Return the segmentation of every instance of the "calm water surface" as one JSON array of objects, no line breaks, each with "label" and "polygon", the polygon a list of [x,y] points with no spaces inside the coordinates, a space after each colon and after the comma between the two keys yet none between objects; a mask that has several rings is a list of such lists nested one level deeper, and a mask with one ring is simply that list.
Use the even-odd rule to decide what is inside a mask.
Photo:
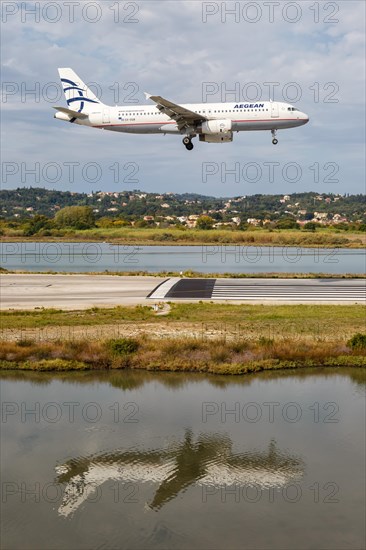
[{"label": "calm water surface", "polygon": [[365,542],[365,369],[320,369],[234,377],[134,372],[88,373],[62,375],[3,373],[1,383],[2,405],[1,444],[2,508],[1,520],[2,548],[11,549],[197,549],[363,549]]},{"label": "calm water surface", "polygon": [[20,242],[18,243],[0,243],[0,252],[1,266],[10,270],[16,269],[34,271],[84,272],[103,271],[146,271],[150,272],[195,270],[199,272],[232,273],[287,272],[307,273],[311,272],[340,274],[345,273],[364,273],[366,269],[366,249],[334,249],[287,247],[264,247],[233,245],[165,246],[114,245],[106,243],[42,243]]}]

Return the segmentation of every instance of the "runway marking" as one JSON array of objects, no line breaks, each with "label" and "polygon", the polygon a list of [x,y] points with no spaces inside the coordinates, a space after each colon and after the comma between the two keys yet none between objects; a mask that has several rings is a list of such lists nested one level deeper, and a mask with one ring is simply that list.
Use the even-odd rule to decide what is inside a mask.
[{"label": "runway marking", "polygon": [[177,283],[181,281],[181,279],[179,278],[170,278],[159,285],[146,297],[148,298],[156,300],[163,299],[167,296],[171,288]]},{"label": "runway marking", "polygon": [[309,302],[349,302],[366,303],[366,280],[337,280],[323,279],[309,280],[305,279],[291,280],[253,280],[244,281],[236,279],[180,279],[174,278],[161,285],[148,297],[154,299],[199,299],[222,300],[259,301],[286,301]]}]

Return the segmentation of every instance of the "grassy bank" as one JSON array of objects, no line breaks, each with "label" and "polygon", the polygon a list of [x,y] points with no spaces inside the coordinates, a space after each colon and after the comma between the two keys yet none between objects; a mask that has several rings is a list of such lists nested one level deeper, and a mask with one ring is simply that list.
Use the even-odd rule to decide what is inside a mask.
[{"label": "grassy bank", "polygon": [[39,343],[29,340],[20,340],[16,342],[2,342],[0,349],[0,370],[55,371],[106,369],[145,369],[151,371],[167,371],[194,372],[237,375],[262,371],[293,368],[339,366],[366,367],[366,335],[362,335],[349,340],[346,345],[342,343],[293,340],[279,341],[262,337],[256,340],[247,340],[243,338],[233,341],[217,340],[214,345],[209,341],[192,338],[168,339],[160,340],[149,338],[123,338],[100,341],[81,340],[77,342],[69,341],[62,341]]},{"label": "grassy bank", "polygon": [[2,236],[3,242],[19,242],[23,241],[42,242],[107,242],[115,244],[164,245],[205,245],[234,244],[246,246],[287,246],[339,248],[363,248],[366,243],[366,235],[362,232],[357,233],[329,228],[323,228],[313,232],[304,230],[270,229],[253,227],[245,231],[239,230],[223,230],[217,229],[211,230],[168,228],[140,228],[129,227],[125,228],[96,228],[84,230],[69,229],[65,230],[52,230],[48,236],[40,236],[34,235],[30,237],[23,236],[22,231],[8,230]]},{"label": "grassy bank", "polygon": [[157,316],[150,307],[144,306],[74,311],[51,310],[3,312],[0,351],[0,366],[2,370],[17,369],[47,371],[102,369],[142,369],[162,371],[185,371],[225,374],[240,374],[265,370],[319,366],[366,366],[366,336],[359,337],[355,345],[352,339],[356,333],[365,333],[366,326],[365,307],[357,305],[345,306],[285,305],[281,306],[216,304],[211,303],[179,304],[173,303],[166,316]]},{"label": "grassy bank", "polygon": [[[246,279],[258,278],[265,279],[317,279],[321,278],[332,279],[365,279],[365,273],[341,273],[311,272],[307,273],[275,272],[269,272],[247,273],[240,272],[234,273],[227,272],[223,273],[212,272],[206,273],[190,270],[182,272],[178,271],[168,271],[150,272],[142,270],[134,271],[113,271],[106,270],[100,271],[82,273],[84,275],[102,275],[139,277],[143,276],[160,278],[165,277],[202,278],[223,278]],[[8,270],[0,266],[0,273],[7,274],[42,274],[55,275],[59,274],[64,275],[80,275],[81,272],[63,271],[60,272],[51,270],[45,271],[12,270]]]},{"label": "grassy bank", "polygon": [[166,316],[157,316],[151,306],[138,305],[134,307],[95,308],[73,311],[46,309],[19,311],[2,311],[1,316],[1,334],[6,336],[11,330],[17,338],[21,331],[40,329],[47,329],[46,333],[50,336],[52,328],[66,328],[114,326],[121,331],[132,329],[149,330],[152,326],[157,336],[164,330],[177,328],[177,330],[190,329],[193,335],[201,334],[203,330],[212,331],[219,334],[228,333],[257,337],[270,332],[274,334],[319,337],[327,339],[349,338],[353,333],[366,331],[366,308],[361,305],[289,305],[221,304],[210,302],[199,302],[195,303],[170,303],[170,310]]}]

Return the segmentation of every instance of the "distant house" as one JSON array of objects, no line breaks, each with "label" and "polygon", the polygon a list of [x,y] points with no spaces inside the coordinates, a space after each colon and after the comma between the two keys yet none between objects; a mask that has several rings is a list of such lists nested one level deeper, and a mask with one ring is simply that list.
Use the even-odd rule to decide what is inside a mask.
[{"label": "distant house", "polygon": [[348,222],[348,219],[340,214],[335,214],[332,219],[332,222],[335,224],[339,223]]},{"label": "distant house", "polygon": [[317,222],[324,223],[326,222],[328,218],[328,214],[327,213],[315,212],[314,211],[314,216],[312,220],[312,221]]},{"label": "distant house", "polygon": [[247,223],[252,225],[257,226],[259,225],[261,221],[260,219],[252,218],[248,218],[247,221]]}]

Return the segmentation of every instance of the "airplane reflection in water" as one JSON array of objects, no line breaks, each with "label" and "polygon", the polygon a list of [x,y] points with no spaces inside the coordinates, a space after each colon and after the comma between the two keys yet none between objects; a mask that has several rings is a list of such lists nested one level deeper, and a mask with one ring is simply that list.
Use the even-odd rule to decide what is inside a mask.
[{"label": "airplane reflection in water", "polygon": [[58,511],[60,515],[66,517],[75,512],[79,507],[97,488],[107,481],[144,482],[158,483],[159,486],[152,501],[148,505],[150,509],[157,510],[191,485],[196,484],[203,486],[228,486],[236,484],[245,486],[256,486],[264,489],[281,487],[302,477],[304,470],[304,463],[300,458],[278,450],[275,441],[271,440],[267,451],[252,451],[235,454],[232,450],[232,443],[229,437],[221,435],[200,435],[195,442],[191,432],[187,431],[183,442],[175,444],[171,448],[145,451],[133,450],[127,451],[117,450],[110,452],[71,460],[55,468],[58,475],[57,482],[66,484],[62,503]]}]

